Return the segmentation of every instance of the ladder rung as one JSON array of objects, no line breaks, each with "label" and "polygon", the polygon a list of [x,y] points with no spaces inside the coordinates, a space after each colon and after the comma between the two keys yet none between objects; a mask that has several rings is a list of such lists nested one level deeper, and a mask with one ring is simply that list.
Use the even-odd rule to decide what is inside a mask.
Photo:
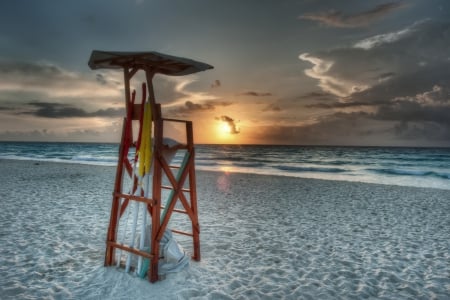
[{"label": "ladder rung", "polygon": [[135,248],[130,247],[126,245],[117,243],[116,242],[106,241],[107,245],[112,247],[120,249],[146,258],[152,259],[153,257],[153,255],[149,253],[145,252],[142,251]]},{"label": "ladder rung", "polygon": [[[184,214],[188,214],[187,211],[178,209],[173,209],[174,212],[183,213]],[[161,209],[165,209],[165,206],[161,206]]]},{"label": "ladder rung", "polygon": [[179,234],[193,237],[193,234],[188,232],[181,231],[173,229],[170,230],[174,233],[175,233]]},{"label": "ladder rung", "polygon": [[[170,190],[174,190],[174,188],[170,186],[162,185],[161,188],[164,189]],[[182,188],[181,191],[184,192],[190,192],[190,189]]]},{"label": "ladder rung", "polygon": [[133,195],[120,193],[114,192],[116,193],[113,193],[114,196],[119,198],[123,198],[136,201],[145,203],[152,206],[155,204],[155,201],[152,199],[147,198],[140,196]]},{"label": "ladder rung", "polygon": [[163,121],[176,122],[184,123],[188,123],[190,121],[186,120],[175,119],[169,118],[162,118]]}]

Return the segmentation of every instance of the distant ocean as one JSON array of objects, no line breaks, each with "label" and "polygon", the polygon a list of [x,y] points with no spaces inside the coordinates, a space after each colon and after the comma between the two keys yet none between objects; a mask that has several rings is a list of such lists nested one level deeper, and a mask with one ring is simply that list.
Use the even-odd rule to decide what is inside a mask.
[{"label": "distant ocean", "polygon": [[[373,183],[446,189],[450,190],[450,148],[413,148],[381,147],[343,147],[321,146],[281,146],[259,145],[196,145],[196,169],[201,170],[249,173],[285,176]],[[0,159],[7,159],[45,161],[81,164],[115,166],[117,161],[118,153],[118,145],[102,143],[50,143],[28,142],[0,142]]]}]

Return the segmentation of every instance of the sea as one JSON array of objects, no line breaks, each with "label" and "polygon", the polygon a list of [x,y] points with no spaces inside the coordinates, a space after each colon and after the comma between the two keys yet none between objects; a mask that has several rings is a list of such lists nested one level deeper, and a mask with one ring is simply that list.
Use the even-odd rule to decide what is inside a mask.
[{"label": "sea", "polygon": [[[257,145],[196,145],[196,169],[210,171],[245,173],[347,181],[443,189],[450,190],[450,148],[418,148],[394,147],[303,146]],[[93,165],[115,166],[117,162],[119,145],[106,143],[64,143],[42,142],[0,142],[0,159],[6,159],[40,161]],[[175,160],[182,160],[176,155]],[[131,159],[134,153],[130,153]]]}]

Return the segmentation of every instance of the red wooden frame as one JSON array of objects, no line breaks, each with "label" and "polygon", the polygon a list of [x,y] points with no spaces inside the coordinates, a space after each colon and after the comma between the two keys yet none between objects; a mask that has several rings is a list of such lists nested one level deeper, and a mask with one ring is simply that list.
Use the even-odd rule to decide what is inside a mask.
[{"label": "red wooden frame", "polygon": [[[191,236],[193,240],[193,259],[200,261],[200,230],[198,218],[195,167],[195,154],[192,122],[183,120],[167,119],[162,118],[160,105],[155,102],[152,80],[154,75],[151,69],[146,69],[147,88],[152,109],[154,138],[153,159],[153,172],[151,197],[138,196],[123,191],[122,187],[126,176],[132,177],[132,165],[128,158],[129,149],[139,144],[139,140],[133,144],[132,122],[139,120],[139,132],[143,131],[141,117],[143,109],[144,97],[142,103],[135,104],[135,93],[130,93],[130,82],[138,69],[124,66],[126,116],[123,121],[122,137],[119,149],[119,158],[116,173],[109,225],[107,234],[105,260],[105,266],[115,265],[115,250],[119,249],[151,260],[147,274],[150,282],[158,281],[158,265],[160,242],[169,221],[173,213],[184,213],[188,216],[192,224],[192,233],[173,229],[171,232]],[[151,248],[150,253],[117,242],[117,234],[119,221],[130,201],[136,201],[145,203],[151,218]],[[186,134],[186,144],[177,146],[178,149],[183,149],[189,153],[189,160],[178,181],[173,174],[169,165],[162,155],[164,148],[163,142],[164,132],[164,122],[180,122],[185,124]],[[174,190],[174,198],[168,206],[166,215],[161,219],[162,202],[161,197],[161,190],[170,188]],[[171,186],[163,186],[162,181],[163,173],[168,179]],[[185,210],[175,209],[175,205],[179,199]],[[187,178],[189,183],[189,189],[183,188]],[[133,193],[138,183],[134,182]],[[121,206],[121,199],[124,199]]]}]

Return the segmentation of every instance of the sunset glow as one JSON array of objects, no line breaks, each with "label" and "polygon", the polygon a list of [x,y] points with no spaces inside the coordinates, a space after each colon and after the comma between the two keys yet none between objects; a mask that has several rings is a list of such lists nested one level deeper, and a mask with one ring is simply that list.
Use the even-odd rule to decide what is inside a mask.
[{"label": "sunset glow", "polygon": [[231,132],[231,127],[226,123],[222,123],[220,126],[220,130],[222,134],[230,134]]},{"label": "sunset glow", "polygon": [[[12,0],[0,3],[2,48],[0,56],[0,140],[81,141],[119,142],[124,114],[124,100],[123,73],[118,70],[90,70],[87,61],[92,50],[131,51],[153,51],[196,60],[212,65],[214,69],[187,76],[166,76],[159,74],[154,77],[156,101],[161,103],[163,117],[193,121],[195,140],[200,143],[408,146],[450,146],[450,82],[450,61],[447,54],[450,44],[450,0],[425,1],[421,0],[399,1],[358,0],[340,1],[224,1],[219,3],[203,0],[192,3],[184,1],[123,1],[108,3],[82,0],[68,3],[29,2],[25,11]],[[139,91],[146,74],[137,74],[131,88]],[[130,16],[131,22],[121,22],[119,16]],[[68,31],[53,31],[61,27]]]}]

